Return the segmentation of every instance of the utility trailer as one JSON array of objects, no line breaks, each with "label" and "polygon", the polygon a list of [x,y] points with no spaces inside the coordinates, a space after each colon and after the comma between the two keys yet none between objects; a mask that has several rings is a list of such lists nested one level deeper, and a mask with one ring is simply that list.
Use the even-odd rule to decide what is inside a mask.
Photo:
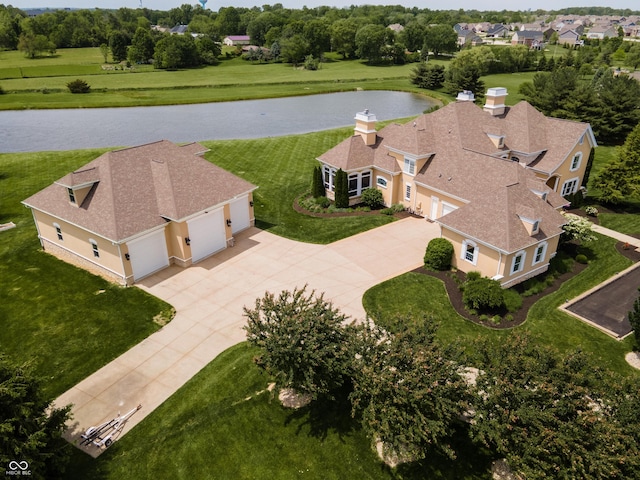
[{"label": "utility trailer", "polygon": [[91,426],[81,436],[82,440],[79,444],[86,446],[93,444],[97,447],[108,447],[114,442],[114,437],[120,433],[129,418],[140,409],[142,408],[142,405],[138,405],[137,407],[128,412],[123,415],[118,414],[118,416],[97,426]]}]

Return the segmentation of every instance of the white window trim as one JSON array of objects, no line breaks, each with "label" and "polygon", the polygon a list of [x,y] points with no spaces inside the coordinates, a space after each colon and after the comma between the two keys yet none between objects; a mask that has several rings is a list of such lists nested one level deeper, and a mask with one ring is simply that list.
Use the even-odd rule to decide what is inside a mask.
[{"label": "white window trim", "polygon": [[[355,179],[357,183],[356,187],[353,191],[349,189],[349,198],[355,198],[361,196],[363,191],[368,188],[372,188],[371,182],[372,174],[372,170],[367,170],[359,172],[353,172],[347,175],[348,188],[352,180]],[[369,181],[369,186],[363,188],[363,176],[366,177],[368,173]]]},{"label": "white window trim", "polygon": [[[472,241],[467,239],[462,242],[461,259],[473,265],[477,265],[479,251],[479,247],[476,243]],[[473,256],[472,260],[469,260],[466,255],[468,246],[472,246],[474,248],[473,252]]]},{"label": "white window trim", "polygon": [[[510,275],[513,275],[515,273],[523,272],[526,259],[526,253],[523,249],[515,254],[512,260],[511,268],[510,271]],[[516,264],[516,259],[521,256],[522,257],[520,263],[518,270],[515,270]]]},{"label": "white window trim", "polygon": [[412,191],[412,187],[410,183],[406,183],[405,186],[405,195],[404,199],[407,201],[410,201],[411,199]]},{"label": "white window trim", "polygon": [[379,176],[377,176],[376,179],[376,186],[386,189],[388,185],[388,181],[385,177]]},{"label": "white window trim", "polygon": [[[577,152],[573,157],[571,161],[570,170],[572,172],[576,171],[580,168],[582,161],[582,152]],[[573,165],[576,160],[577,158],[577,163],[575,167]]]},{"label": "white window trim", "polygon": [[100,252],[98,244],[94,239],[89,239],[89,243],[91,244],[92,248],[93,257],[96,258],[100,258]]},{"label": "white window trim", "polygon": [[[580,178],[576,177],[566,181],[562,184],[561,194],[564,198],[564,196],[572,194],[576,192],[578,188],[578,183],[579,179]],[[570,184],[574,183],[575,181],[575,185],[572,186],[571,190],[565,193],[565,187]]]},{"label": "white window trim", "polygon": [[59,241],[64,241],[62,230],[60,225],[56,222],[54,222],[53,225],[56,231],[56,234]]},{"label": "white window trim", "polygon": [[405,157],[404,159],[404,163],[403,172],[408,175],[415,176],[416,162],[416,160],[414,159],[409,158]]},{"label": "white window trim", "polygon": [[[331,191],[335,191],[335,177],[337,169],[330,167],[327,165],[323,165],[323,180],[326,190]],[[329,180],[324,179],[327,172],[329,175]]]},{"label": "white window trim", "polygon": [[[543,262],[545,261],[548,246],[548,242],[544,241],[537,245],[535,249],[533,254],[532,265],[533,266]],[[542,248],[542,251],[540,256],[540,260],[536,261],[537,253],[540,248]]]}]

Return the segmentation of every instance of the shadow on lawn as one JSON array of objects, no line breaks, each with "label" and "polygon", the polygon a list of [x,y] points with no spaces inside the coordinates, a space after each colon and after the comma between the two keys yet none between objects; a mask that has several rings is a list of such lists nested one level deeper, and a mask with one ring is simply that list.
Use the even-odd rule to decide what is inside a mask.
[{"label": "shadow on lawn", "polygon": [[[351,417],[351,404],[348,397],[352,389],[350,385],[344,387],[336,393],[334,398],[320,397],[304,407],[295,410],[288,415],[284,425],[288,425],[295,421],[300,421],[299,425],[295,434],[306,434],[323,440],[327,438],[329,432],[337,434],[342,441],[343,436],[347,436],[360,429],[359,419]],[[303,431],[304,427],[309,428],[308,433]]]}]

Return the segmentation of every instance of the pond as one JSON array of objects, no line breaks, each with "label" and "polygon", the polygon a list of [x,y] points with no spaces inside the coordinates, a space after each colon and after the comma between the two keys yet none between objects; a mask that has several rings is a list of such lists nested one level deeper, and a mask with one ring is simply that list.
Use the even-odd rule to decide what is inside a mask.
[{"label": "pond", "polygon": [[65,150],[138,145],[165,139],[175,142],[227,139],[258,138],[312,132],[353,125],[355,114],[367,108],[380,120],[417,116],[437,103],[435,100],[411,93],[384,91],[355,91],[339,93],[270,99],[172,106],[80,109],[0,111],[0,152],[29,152],[51,150]]}]

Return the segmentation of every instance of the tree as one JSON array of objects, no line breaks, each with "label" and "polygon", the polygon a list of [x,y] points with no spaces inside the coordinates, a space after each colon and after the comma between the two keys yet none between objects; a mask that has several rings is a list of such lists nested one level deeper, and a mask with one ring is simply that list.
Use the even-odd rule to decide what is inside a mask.
[{"label": "tree", "polygon": [[[197,51],[199,62],[208,65],[214,65],[218,63],[218,57],[221,52],[221,47],[214,39],[208,36],[200,36],[195,39],[195,43]],[[261,48],[259,52],[263,52]]]},{"label": "tree", "polygon": [[343,58],[353,57],[355,54],[357,49],[355,40],[358,29],[358,25],[353,19],[349,18],[350,19],[339,19],[333,23],[330,30],[331,34],[331,38],[332,48],[343,56]]},{"label": "tree", "polygon": [[20,35],[18,45],[18,50],[23,51],[28,58],[35,58],[44,52],[48,52],[51,54],[55,53],[56,49],[54,44],[48,40],[46,36],[42,35],[24,34],[24,33]]},{"label": "tree", "polygon": [[437,56],[442,53],[452,53],[457,51],[457,35],[454,29],[449,25],[444,24],[428,27],[425,31],[425,36],[424,45],[426,50],[433,52],[435,56]]},{"label": "tree", "polygon": [[28,468],[36,478],[58,478],[64,471],[69,460],[71,447],[61,436],[65,428],[65,422],[70,419],[70,405],[63,408],[51,408],[51,401],[43,393],[40,382],[33,374],[29,365],[16,365],[10,362],[5,355],[0,354],[0,463],[5,468],[12,462],[28,462]]},{"label": "tree", "polygon": [[147,63],[154,57],[155,43],[149,30],[139,27],[134,34],[131,44],[128,50],[128,60],[132,63]]},{"label": "tree", "polygon": [[417,66],[413,68],[410,76],[411,82],[421,88],[429,89],[433,90],[442,87],[445,77],[445,70],[444,66],[425,62],[420,62]]},{"label": "tree", "polygon": [[425,26],[417,21],[412,21],[405,26],[404,30],[399,34],[402,41],[406,46],[409,51],[414,52],[420,50],[425,43]]},{"label": "tree", "polygon": [[331,47],[331,37],[328,23],[322,19],[314,19],[305,23],[303,29],[303,35],[309,46],[309,53],[319,58],[323,56],[324,53],[330,51]]},{"label": "tree", "polygon": [[305,55],[307,55],[310,49],[309,43],[306,40],[301,34],[295,34],[293,36],[281,39],[280,44],[280,56],[283,61],[287,63],[291,63],[295,66],[304,61]]},{"label": "tree", "polygon": [[486,342],[474,349],[479,355],[478,366],[482,372],[477,379],[477,393],[473,406],[475,414],[471,427],[472,438],[506,459],[513,471],[525,478],[547,479],[568,478],[637,478],[640,461],[638,457],[638,445],[632,430],[622,423],[617,400],[618,380],[611,379],[584,354],[578,351],[562,356],[555,350],[543,347],[530,337],[513,334],[501,340],[500,348]]},{"label": "tree", "polygon": [[630,324],[633,330],[634,335],[637,349],[640,349],[640,296],[634,302],[632,309],[628,313],[627,317]]},{"label": "tree", "polygon": [[561,235],[561,242],[567,242],[571,241],[582,242],[588,242],[596,239],[592,232],[592,224],[587,218],[575,215],[562,213],[566,220],[566,223],[562,226],[563,232]]},{"label": "tree", "polygon": [[156,45],[154,56],[154,67],[161,69],[169,69],[194,67],[200,65],[201,61],[195,39],[193,37],[185,35],[173,35],[162,38]]},{"label": "tree", "polygon": [[355,44],[357,48],[356,54],[361,58],[367,59],[369,63],[376,63],[380,61],[382,57],[382,50],[386,43],[387,35],[386,29],[384,26],[377,24],[368,24],[358,30],[355,37]]},{"label": "tree", "polygon": [[337,208],[349,208],[348,182],[348,178],[347,173],[340,169],[335,173],[335,192],[334,203]]},{"label": "tree", "polygon": [[71,93],[90,93],[90,85],[85,81],[81,79],[77,79],[67,83],[67,87]]},{"label": "tree", "polygon": [[109,47],[106,43],[102,43],[99,48],[102,56],[103,56],[104,62],[107,63],[108,59],[109,49]]},{"label": "tree", "polygon": [[275,377],[278,387],[295,389],[298,393],[309,394],[316,398],[320,396],[329,396],[343,385],[349,375],[353,356],[350,339],[353,332],[351,326],[345,325],[346,317],[321,295],[316,296],[314,291],[307,295],[306,286],[293,292],[283,291],[277,296],[267,292],[262,299],[257,299],[253,309],[243,308],[248,323],[244,328],[247,333],[247,342],[260,348],[260,353],[255,358],[256,365]]},{"label": "tree", "polygon": [[632,197],[637,196],[640,191],[640,123],[633,130],[627,138],[623,146],[617,150],[615,159],[601,171],[599,175],[595,178],[593,186],[600,191],[600,197],[601,201],[615,204],[620,203]]},{"label": "tree", "polygon": [[113,31],[109,37],[109,47],[111,51],[112,57],[115,62],[120,62],[126,60],[127,56],[127,48],[129,44],[129,37],[125,33],[118,31]]},{"label": "tree", "polygon": [[322,166],[316,166],[314,169],[312,187],[312,197],[317,198],[324,197],[326,194],[323,176],[322,170]]},{"label": "tree", "polygon": [[216,18],[217,25],[220,32],[225,35],[233,35],[242,33],[240,30],[240,25],[241,21],[240,12],[233,5],[228,7],[221,7]]},{"label": "tree", "polygon": [[[436,324],[426,320],[419,328],[408,328],[396,334],[377,332],[369,346],[369,353],[358,362],[353,382],[353,392],[350,397],[354,416],[361,415],[364,429],[374,441],[382,442],[385,456],[396,456],[410,460],[421,459],[433,452],[443,453],[451,458],[455,458],[456,454],[450,442],[460,422],[460,416],[468,407],[469,396],[467,383],[460,375],[460,367],[452,358],[452,352],[442,349],[435,341]],[[410,325],[414,320],[407,320],[404,325]]]},{"label": "tree", "polygon": [[640,66],[640,45],[634,44],[627,53],[625,57],[625,65],[635,70]]}]

